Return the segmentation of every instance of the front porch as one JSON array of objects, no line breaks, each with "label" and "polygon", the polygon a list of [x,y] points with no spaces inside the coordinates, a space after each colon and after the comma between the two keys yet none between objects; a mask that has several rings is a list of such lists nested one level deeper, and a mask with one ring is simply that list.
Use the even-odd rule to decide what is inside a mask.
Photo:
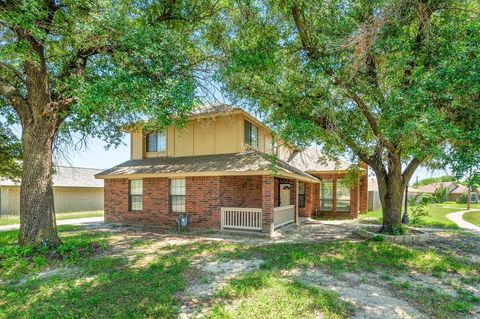
[{"label": "front porch", "polygon": [[277,228],[294,223],[298,223],[298,181],[294,179],[278,178],[270,176],[261,176],[261,193],[258,188],[256,194],[251,194],[255,198],[254,202],[261,203],[261,207],[240,207],[220,206],[221,230],[227,230],[254,231],[262,232],[271,235]]}]

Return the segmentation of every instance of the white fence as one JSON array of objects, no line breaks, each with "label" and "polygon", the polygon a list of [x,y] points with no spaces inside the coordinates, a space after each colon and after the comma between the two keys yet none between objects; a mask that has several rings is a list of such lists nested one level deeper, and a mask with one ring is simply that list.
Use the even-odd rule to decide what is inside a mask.
[{"label": "white fence", "polygon": [[288,206],[278,207],[274,208],[274,227],[277,228],[287,224],[292,223],[294,222],[295,212],[295,207],[294,205],[290,205]]},{"label": "white fence", "polygon": [[221,207],[221,228],[224,229],[256,230],[262,230],[262,208],[249,208],[227,207]]}]

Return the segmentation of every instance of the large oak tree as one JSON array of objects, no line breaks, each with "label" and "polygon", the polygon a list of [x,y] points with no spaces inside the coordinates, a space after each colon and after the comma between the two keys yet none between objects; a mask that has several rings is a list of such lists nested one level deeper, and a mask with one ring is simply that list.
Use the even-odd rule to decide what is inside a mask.
[{"label": "large oak tree", "polygon": [[72,1],[68,0],[0,1],[0,113],[11,121],[17,120],[21,124],[22,132],[21,138],[24,154],[21,181],[20,224],[19,242],[23,244],[54,246],[58,244],[53,202],[52,181],[52,146],[54,141],[73,132],[103,138],[110,143],[119,143],[121,137],[115,127],[138,120],[152,119],[154,125],[167,125],[186,116],[195,101],[198,91],[195,84],[202,73],[206,61],[198,31],[217,10],[216,1],[200,0],[187,1],[177,0],[154,1],[128,0],[121,1],[105,0]]},{"label": "large oak tree", "polygon": [[[215,26],[217,32],[211,33],[210,38],[219,61],[218,74],[235,101],[252,104],[264,112],[271,122],[287,138],[307,145],[313,141],[322,144],[326,152],[332,155],[353,154],[369,165],[377,176],[383,215],[383,232],[395,232],[401,224],[402,195],[412,175],[421,164],[441,154],[446,142],[458,128],[450,119],[463,107],[462,100],[465,90],[473,90],[467,81],[476,77],[468,71],[455,73],[456,78],[452,77],[451,65],[460,66],[463,61],[478,63],[480,24],[478,17],[479,2],[455,0],[330,0],[318,1],[286,0],[282,1],[235,1],[235,5],[225,11],[224,19]],[[455,82],[456,90],[448,89]]]}]

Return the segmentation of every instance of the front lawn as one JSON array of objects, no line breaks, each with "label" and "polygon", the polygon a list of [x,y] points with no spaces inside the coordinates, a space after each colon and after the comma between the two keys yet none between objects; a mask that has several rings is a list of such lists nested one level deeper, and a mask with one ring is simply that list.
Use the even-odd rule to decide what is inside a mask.
[{"label": "front lawn", "polygon": [[[471,313],[480,302],[472,291],[480,285],[480,264],[461,256],[454,255],[452,250],[434,249],[430,246],[413,248],[383,242],[342,240],[289,243],[252,242],[251,238],[241,238],[234,241],[213,240],[193,234],[165,234],[118,228],[97,230],[85,229],[78,226],[60,226],[59,231],[63,243],[57,250],[49,252],[16,245],[17,231],[0,232],[0,318],[176,318],[180,316],[192,317],[200,313],[209,318],[346,318],[372,307],[380,307],[387,317],[394,316],[400,308],[415,315],[421,313],[429,317],[444,318],[459,318]],[[462,241],[474,239],[462,236]],[[360,318],[368,313],[359,313]]]},{"label": "front lawn", "polygon": [[[86,211],[84,212],[80,212],[60,213],[56,214],[56,220],[63,220],[74,219],[94,217],[103,217],[104,213],[103,211]],[[10,225],[19,224],[20,220],[19,221],[19,216],[7,215],[0,215],[0,226],[5,225]]]},{"label": "front lawn", "polygon": [[[446,215],[450,213],[456,212],[463,209],[454,206],[450,207],[444,207],[437,204],[433,205],[429,205],[427,208],[431,216],[422,217],[419,223],[412,226],[421,227],[438,227],[445,228],[458,229],[458,226],[454,223],[446,218]],[[382,224],[382,213],[380,209],[375,211],[370,211],[365,214],[360,214],[359,217],[363,222],[369,222],[378,224]]]},{"label": "front lawn", "polygon": [[468,222],[480,227],[480,211],[475,211],[477,212],[468,212],[463,215],[463,219]]}]

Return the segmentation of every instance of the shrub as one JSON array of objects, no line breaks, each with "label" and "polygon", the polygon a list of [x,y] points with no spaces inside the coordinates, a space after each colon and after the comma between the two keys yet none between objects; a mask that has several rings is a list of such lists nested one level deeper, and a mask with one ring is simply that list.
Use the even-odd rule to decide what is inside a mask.
[{"label": "shrub", "polygon": [[448,192],[446,188],[445,187],[441,187],[437,189],[436,189],[434,193],[434,197],[435,197],[437,203],[444,203],[447,199]]},{"label": "shrub", "polygon": [[436,198],[431,194],[422,194],[421,197],[419,204],[422,205],[426,205],[430,203],[435,203]]},{"label": "shrub", "polygon": [[423,204],[416,206],[412,207],[410,211],[411,221],[412,224],[416,224],[419,223],[422,217],[430,216],[430,214],[425,204]]},{"label": "shrub", "polygon": [[468,200],[467,193],[462,193],[458,199],[457,198],[457,203],[460,204],[466,204]]}]

